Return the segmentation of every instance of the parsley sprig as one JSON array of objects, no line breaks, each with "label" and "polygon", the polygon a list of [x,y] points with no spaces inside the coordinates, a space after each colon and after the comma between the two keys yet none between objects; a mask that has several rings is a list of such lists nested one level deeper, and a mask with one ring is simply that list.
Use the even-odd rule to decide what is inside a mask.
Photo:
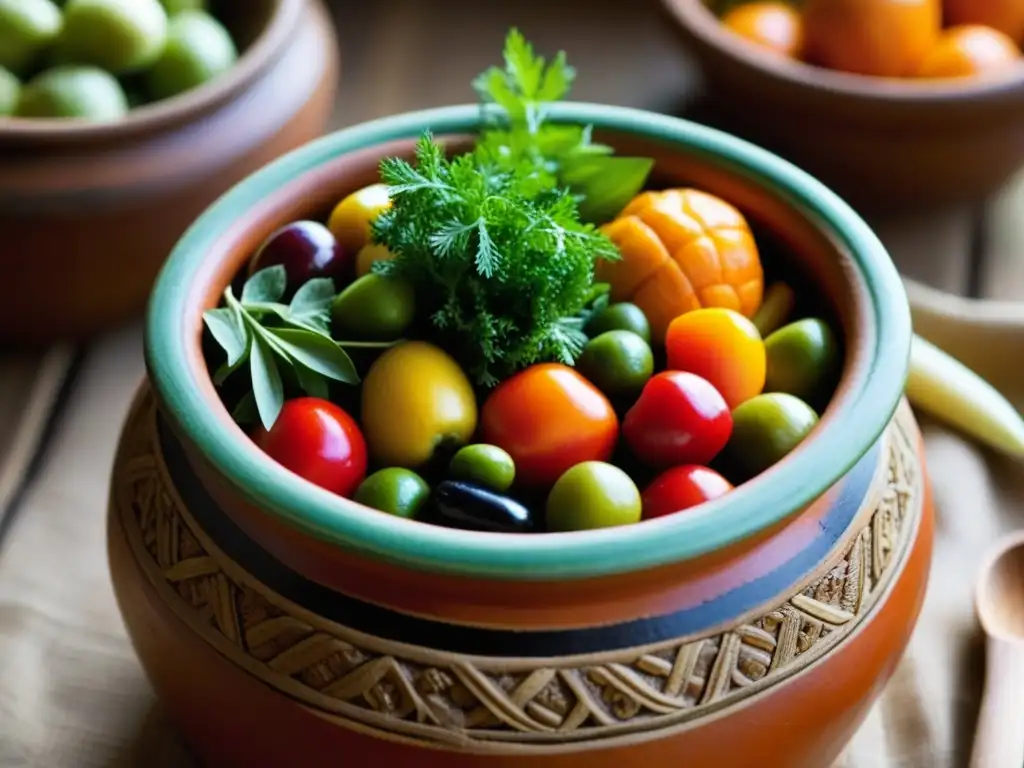
[{"label": "parsley sprig", "polygon": [[[212,336],[226,353],[226,359],[213,377],[218,386],[248,363],[251,388],[234,411],[238,420],[254,406],[263,425],[269,430],[277,418],[286,398],[281,366],[287,366],[292,370],[301,389],[311,396],[328,398],[328,379],[356,385],[360,380],[354,364],[340,344],[330,337],[330,305],[336,294],[333,282],[330,278],[315,278],[301,286],[288,304],[282,303],[287,281],[285,267],[277,265],[256,272],[244,284],[240,297],[236,298],[230,285],[223,294],[224,306],[204,312],[204,321]],[[367,343],[343,342],[347,346],[380,346]]]},{"label": "parsley sprig", "polygon": [[564,52],[559,52],[550,63],[537,54],[519,31],[513,28],[507,36],[504,53],[505,67],[490,67],[474,81],[474,86],[484,103],[496,105],[499,109],[485,112],[485,127],[479,140],[477,151],[496,163],[512,166],[525,160],[573,192],[579,205],[580,215],[584,221],[601,222],[615,217],[643,187],[653,167],[651,158],[615,157],[612,147],[592,141],[592,126],[551,123],[548,118],[549,105],[568,96],[577,74],[568,63]]}]

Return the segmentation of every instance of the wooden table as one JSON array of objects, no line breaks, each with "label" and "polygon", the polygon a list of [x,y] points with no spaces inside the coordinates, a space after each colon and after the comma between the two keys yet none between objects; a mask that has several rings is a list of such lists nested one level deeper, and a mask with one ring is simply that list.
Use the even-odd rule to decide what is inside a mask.
[{"label": "wooden table", "polygon": [[[334,120],[338,128],[401,111],[475,100],[470,80],[485,67],[498,62],[505,31],[514,24],[546,55],[564,47],[580,76],[572,98],[641,107],[673,114],[684,113],[698,91],[699,79],[685,53],[679,49],[656,0],[570,2],[566,0],[393,0],[375,3],[337,2],[333,3],[343,50],[342,86]],[[66,456],[70,438],[59,431],[57,439],[47,441],[45,428],[58,404],[70,402],[64,420],[70,420],[98,387],[94,378],[74,379],[75,361],[86,355],[95,368],[117,368],[120,378],[141,374],[140,334],[136,324],[79,349],[57,347],[45,355],[10,355],[0,359],[0,567],[17,534],[9,513],[40,445],[50,447],[53,461],[35,485],[28,515],[37,511],[47,483],[54,484],[70,469],[88,483],[81,504],[101,519],[103,484],[117,428],[97,420],[91,455]],[[1024,244],[1024,228],[1018,220],[1024,208],[1024,176],[986,204],[941,211],[910,219],[896,217],[872,221],[904,276],[954,295],[1000,301],[1024,300],[1024,259],[1018,258]],[[1001,317],[1024,315],[1024,310],[1007,305],[988,307],[970,301],[961,308],[968,315]],[[104,573],[101,562],[81,567],[95,578]]]}]

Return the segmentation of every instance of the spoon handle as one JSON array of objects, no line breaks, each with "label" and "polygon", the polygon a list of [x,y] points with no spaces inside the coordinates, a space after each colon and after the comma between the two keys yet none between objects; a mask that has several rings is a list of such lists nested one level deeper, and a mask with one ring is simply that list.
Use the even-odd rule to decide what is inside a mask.
[{"label": "spoon handle", "polygon": [[994,637],[989,637],[987,649],[985,686],[975,739],[970,768],[1020,768],[1024,763],[1024,643],[1009,641]]}]

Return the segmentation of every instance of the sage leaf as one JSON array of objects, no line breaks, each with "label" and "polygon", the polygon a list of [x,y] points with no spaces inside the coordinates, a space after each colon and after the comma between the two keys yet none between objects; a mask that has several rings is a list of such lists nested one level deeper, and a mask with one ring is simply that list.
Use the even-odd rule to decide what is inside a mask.
[{"label": "sage leaf", "polygon": [[293,360],[292,366],[301,387],[309,396],[324,399],[329,399],[329,386],[326,378],[319,373]]},{"label": "sage leaf", "polygon": [[299,288],[288,307],[288,319],[301,325],[312,326],[322,330],[328,330],[330,321],[330,307],[336,295],[333,279],[327,278],[316,278],[308,281]]},{"label": "sage leaf", "polygon": [[254,304],[279,302],[284,295],[287,285],[287,274],[284,265],[275,265],[258,271],[247,280],[243,287],[241,298],[242,304]]},{"label": "sage leaf", "polygon": [[236,423],[243,425],[248,425],[254,423],[259,417],[259,415],[252,391],[250,389],[241,399],[236,405],[231,414]]},{"label": "sage leaf", "polygon": [[248,352],[249,342],[249,336],[243,323],[234,309],[226,307],[205,311],[203,315],[204,322],[214,338],[227,354],[227,366],[236,366]]},{"label": "sage leaf", "polygon": [[280,414],[284,401],[284,389],[279,370],[272,350],[264,339],[258,336],[253,338],[250,355],[250,363],[254,397],[261,422],[266,429],[270,430]]},{"label": "sage leaf", "polygon": [[270,328],[265,330],[274,337],[275,342],[294,361],[299,363],[309,369],[332,379],[351,384],[359,383],[359,376],[349,356],[339,345],[326,335],[308,330],[293,328]]}]

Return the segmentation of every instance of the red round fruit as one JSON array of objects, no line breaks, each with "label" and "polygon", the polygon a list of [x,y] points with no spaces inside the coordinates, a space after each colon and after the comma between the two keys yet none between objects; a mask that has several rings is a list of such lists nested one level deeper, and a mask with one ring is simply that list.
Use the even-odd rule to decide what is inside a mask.
[{"label": "red round fruit", "polygon": [[306,480],[341,496],[351,496],[365,477],[367,466],[367,446],[356,421],[337,405],[319,398],[304,397],[286,401],[276,421],[269,431],[259,425],[253,437],[254,442],[269,456],[283,466]]},{"label": "red round fruit", "polygon": [[733,420],[726,401],[710,382],[695,374],[678,371],[665,371],[654,376],[644,388],[638,400],[628,412],[623,422],[623,435],[629,447],[638,458],[652,466],[663,467],[684,464],[708,464],[725,446],[732,432]]},{"label": "red round fruit", "polygon": [[721,497],[733,489],[732,484],[721,475],[710,468],[698,465],[683,465],[667,470],[654,479],[642,494],[643,519],[648,520],[673,514],[699,505],[705,502]]},{"label": "red round fruit", "polygon": [[298,221],[280,228],[270,235],[251,260],[249,268],[250,275],[265,268],[279,264],[284,266],[288,279],[288,291],[293,291],[312,278],[329,277],[339,282],[347,282],[354,268],[354,256],[342,247],[327,227],[315,221]]}]

